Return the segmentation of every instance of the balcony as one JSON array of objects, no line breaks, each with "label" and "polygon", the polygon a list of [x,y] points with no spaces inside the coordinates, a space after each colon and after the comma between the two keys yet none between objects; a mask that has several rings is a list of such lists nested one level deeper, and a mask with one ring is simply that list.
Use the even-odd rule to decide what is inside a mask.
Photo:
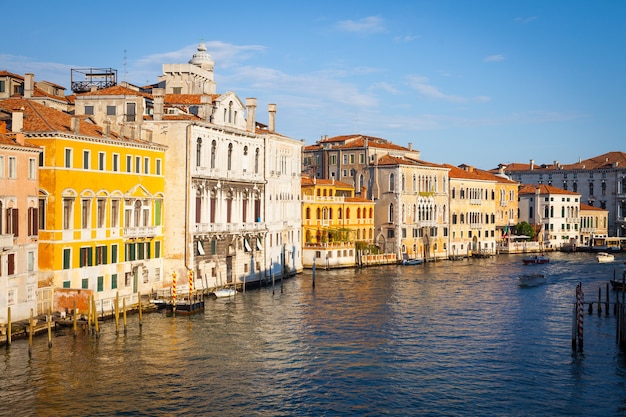
[{"label": "balcony", "polygon": [[505,200],[501,200],[500,202],[500,206],[503,207],[507,207],[509,204],[509,202]]},{"label": "balcony", "polygon": [[473,205],[481,205],[482,203],[482,199],[470,199],[470,204]]},{"label": "balcony", "polygon": [[155,226],[145,226],[141,227],[128,227],[123,229],[123,238],[148,238],[155,237],[158,233],[159,227]]}]

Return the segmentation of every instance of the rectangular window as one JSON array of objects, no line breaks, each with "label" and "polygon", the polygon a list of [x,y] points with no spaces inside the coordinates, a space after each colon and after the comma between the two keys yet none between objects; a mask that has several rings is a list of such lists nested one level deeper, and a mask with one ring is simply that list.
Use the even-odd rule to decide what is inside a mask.
[{"label": "rectangular window", "polygon": [[82,280],[82,284],[81,288],[84,289],[88,289],[88,286],[89,282],[88,278],[83,278]]},{"label": "rectangular window", "polygon": [[126,121],[129,122],[134,122],[136,118],[136,104],[134,103],[127,103],[126,106]]},{"label": "rectangular window", "polygon": [[160,241],[156,241],[155,244],[155,258],[160,258],[161,256],[161,243]]},{"label": "rectangular window", "polygon": [[116,264],[118,261],[118,245],[112,245],[111,248],[111,262],[112,264]]},{"label": "rectangular window", "polygon": [[360,153],[359,156],[359,164],[364,164],[365,162],[365,155],[364,153]]},{"label": "rectangular window", "polygon": [[112,159],[112,168],[113,172],[118,172],[119,170],[119,154],[113,154]]},{"label": "rectangular window", "polygon": [[[13,234],[14,237],[19,236],[19,209],[15,208],[7,208],[5,214],[6,218],[6,225],[5,229],[7,234]],[[0,215],[1,217],[1,212]]]},{"label": "rectangular window", "polygon": [[135,173],[140,173],[141,171],[141,157],[137,156],[135,158]]},{"label": "rectangular window", "polygon": [[111,220],[110,218],[111,225],[110,225],[112,228],[117,227],[119,227],[119,200],[112,200],[111,203]]},{"label": "rectangular window", "polygon": [[144,174],[149,174],[150,160],[148,157],[144,157]]},{"label": "rectangular window", "polygon": [[72,166],[72,149],[70,148],[66,148],[65,150],[65,154],[64,167],[67,168],[71,168]]},{"label": "rectangular window", "polygon": [[116,106],[107,106],[106,108],[106,112],[107,116],[112,116],[116,115]]},{"label": "rectangular window", "polygon": [[28,210],[28,235],[31,236],[37,236],[38,234],[39,218],[39,208],[29,207]]},{"label": "rectangular window", "polygon": [[85,229],[89,228],[90,224],[89,213],[90,215],[90,200],[88,199],[83,199],[81,202],[81,229]]},{"label": "rectangular window", "polygon": [[27,254],[27,270],[30,272],[34,271],[35,258],[34,254],[35,255],[33,251],[29,251]]},{"label": "rectangular window", "polygon": [[156,170],[155,174],[157,175],[161,175],[161,159],[156,159]]},{"label": "rectangular window", "polygon": [[104,277],[102,276],[98,276],[97,279],[97,290],[98,292],[102,292],[103,291],[104,283]]},{"label": "rectangular window", "polygon": [[71,281],[63,281],[63,288],[71,288]]},{"label": "rectangular window", "polygon": [[84,109],[85,115],[94,115],[94,106],[90,105],[86,105]]},{"label": "rectangular window", "polygon": [[96,246],[96,265],[100,265],[107,264],[107,246]]},{"label": "rectangular window", "polygon": [[7,269],[8,275],[12,275],[15,274],[15,253],[9,253],[7,257]]},{"label": "rectangular window", "polygon": [[105,220],[106,200],[104,199],[98,199],[97,202],[97,227],[102,229],[105,225]]},{"label": "rectangular window", "polygon": [[132,157],[131,155],[127,155],[126,158],[126,172],[128,173],[132,172]]},{"label": "rectangular window", "polygon": [[71,269],[71,249],[69,248],[64,248],[63,251],[63,268],[64,270],[69,269]]},{"label": "rectangular window", "polygon": [[89,165],[90,159],[90,151],[85,150],[84,152],[83,150],[83,169],[89,169],[90,163]]},{"label": "rectangular window", "polygon": [[116,289],[117,287],[117,274],[112,274],[111,277],[111,289]]},{"label": "rectangular window", "polygon": [[80,248],[80,261],[79,265],[80,267],[93,266],[93,251],[91,247],[82,247],[84,248]]},{"label": "rectangular window", "polygon": [[99,152],[98,157],[98,170],[103,171],[106,169],[105,164],[105,158],[106,154],[103,152]]},{"label": "rectangular window", "polygon": [[156,200],[154,203],[155,210],[154,219],[154,225],[156,226],[160,226],[161,224],[161,216],[162,200]]},{"label": "rectangular window", "polygon": [[8,177],[9,179],[13,179],[17,178],[17,161],[16,157],[10,156],[8,159],[9,164],[8,169]]},{"label": "rectangular window", "polygon": [[5,167],[4,156],[2,155],[0,155],[0,178],[4,178],[5,174]]},{"label": "rectangular window", "polygon": [[63,229],[66,230],[70,229],[72,214],[73,199],[69,198],[64,198],[63,201]]},{"label": "rectangular window", "polygon": [[29,158],[28,169],[28,178],[31,179],[36,179],[37,169],[37,162],[35,158]]},{"label": "rectangular window", "polygon": [[336,155],[331,155],[330,158],[330,165],[336,165],[337,163],[337,159]]},{"label": "rectangular window", "polygon": [[39,211],[38,225],[38,229],[43,230],[45,230],[45,225],[46,217],[45,213],[46,207],[46,199],[44,198],[40,198],[38,204],[39,202],[38,213]]}]

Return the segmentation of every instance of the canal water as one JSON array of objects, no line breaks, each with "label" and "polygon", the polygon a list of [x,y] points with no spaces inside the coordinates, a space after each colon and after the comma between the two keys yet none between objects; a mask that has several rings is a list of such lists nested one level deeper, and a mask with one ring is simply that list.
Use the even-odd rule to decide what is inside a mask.
[{"label": "canal water", "polygon": [[[116,335],[114,322],[104,322],[99,339],[86,334],[56,333],[49,350],[46,337],[35,338],[30,357],[26,340],[14,341],[9,350],[0,350],[0,414],[14,416],[205,416],[406,416],[419,415],[442,416],[610,416],[626,414],[626,359],[615,344],[615,315],[585,313],[584,352],[574,353],[571,346],[572,313],[576,286],[580,281],[587,301],[596,301],[614,272],[621,277],[626,254],[611,264],[596,264],[591,254],[553,254],[548,265],[523,266],[519,256],[431,263],[420,266],[391,266],[316,272],[314,289],[311,270],[271,287],[239,293],[234,299],[208,299],[205,312],[189,317],[169,317],[161,313],[144,314],[141,329],[136,316],[130,316],[127,332]],[[520,273],[543,272],[548,278],[546,285],[520,289],[514,280]]]}]

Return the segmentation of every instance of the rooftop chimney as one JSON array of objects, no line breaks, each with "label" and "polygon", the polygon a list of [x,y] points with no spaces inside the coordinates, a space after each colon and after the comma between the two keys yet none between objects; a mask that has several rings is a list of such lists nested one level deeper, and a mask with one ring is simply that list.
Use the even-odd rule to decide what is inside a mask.
[{"label": "rooftop chimney", "polygon": [[268,130],[273,133],[275,130],[275,126],[276,108],[276,104],[268,104],[269,117]]},{"label": "rooftop chimney", "polygon": [[164,107],[164,103],[165,89],[159,88],[154,88],[152,92],[154,100],[154,108],[153,121],[159,121],[163,119]]},{"label": "rooftop chimney", "polygon": [[247,131],[254,133],[255,131],[256,120],[256,116],[257,98],[246,98],[247,115],[246,120],[246,127]]},{"label": "rooftop chimney", "polygon": [[24,98],[30,98],[33,96],[34,86],[34,74],[32,73],[25,73],[24,76],[24,95],[23,93]]},{"label": "rooftop chimney", "polygon": [[75,134],[79,134],[80,132],[80,119],[77,117],[71,117],[71,119],[70,130]]},{"label": "rooftop chimney", "polygon": [[104,131],[104,136],[108,138],[110,137],[111,131],[111,123],[109,120],[105,120],[103,123]]},{"label": "rooftop chimney", "polygon": [[23,133],[19,133],[15,135],[15,140],[18,144],[23,145],[25,144],[25,137]]},{"label": "rooftop chimney", "polygon": [[13,111],[12,114],[12,129],[11,127],[12,132],[16,133],[17,132],[21,132],[23,129],[23,125],[24,115],[23,111],[19,110],[21,111]]},{"label": "rooftop chimney", "polygon": [[534,161],[532,158],[530,161],[530,169],[531,171],[534,170]]},{"label": "rooftop chimney", "polygon": [[408,146],[409,151],[412,151],[413,149],[413,147],[412,142],[411,144],[409,141]]}]

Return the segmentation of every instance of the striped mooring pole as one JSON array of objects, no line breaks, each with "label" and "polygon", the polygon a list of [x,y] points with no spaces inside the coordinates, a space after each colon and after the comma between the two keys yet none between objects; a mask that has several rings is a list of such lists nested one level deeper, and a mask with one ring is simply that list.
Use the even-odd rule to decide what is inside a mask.
[{"label": "striped mooring pole", "polygon": [[583,327],[584,313],[583,309],[584,305],[584,295],[582,289],[582,285],[583,284],[579,283],[576,289],[577,311],[577,331],[578,347],[578,351],[583,352]]}]

